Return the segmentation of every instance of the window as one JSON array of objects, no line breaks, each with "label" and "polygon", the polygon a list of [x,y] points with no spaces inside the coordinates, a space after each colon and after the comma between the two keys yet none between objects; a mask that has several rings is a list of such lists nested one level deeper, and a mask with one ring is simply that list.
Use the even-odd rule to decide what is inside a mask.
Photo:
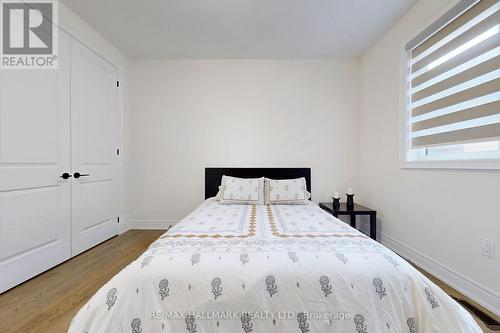
[{"label": "window", "polygon": [[483,0],[479,1],[463,0],[406,45],[407,56],[406,99],[404,138],[404,154],[405,162],[419,162],[446,161],[451,166],[453,161],[468,161],[469,165],[471,161],[490,161],[489,167],[500,168],[500,0]]}]

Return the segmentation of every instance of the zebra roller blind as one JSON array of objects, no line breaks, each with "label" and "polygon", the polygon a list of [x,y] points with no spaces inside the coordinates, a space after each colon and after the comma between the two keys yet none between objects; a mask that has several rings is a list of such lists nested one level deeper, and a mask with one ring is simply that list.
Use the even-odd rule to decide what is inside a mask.
[{"label": "zebra roller blind", "polygon": [[448,13],[421,34],[407,44],[411,66],[409,82],[410,89],[411,139],[411,148],[421,148],[471,142],[489,141],[500,138],[500,35],[499,31],[500,17],[500,0],[484,0],[473,2],[469,0],[460,2]]}]

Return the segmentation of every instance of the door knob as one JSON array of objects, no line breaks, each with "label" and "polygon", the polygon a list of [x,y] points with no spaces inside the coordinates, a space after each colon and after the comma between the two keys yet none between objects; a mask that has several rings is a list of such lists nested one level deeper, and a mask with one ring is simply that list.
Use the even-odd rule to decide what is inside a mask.
[{"label": "door knob", "polygon": [[63,173],[60,177],[60,178],[67,179],[71,177],[73,177],[68,173],[67,172]]},{"label": "door knob", "polygon": [[73,178],[79,179],[77,178],[83,177],[90,176],[90,174],[80,174],[79,172],[75,172],[73,176],[75,177]]}]

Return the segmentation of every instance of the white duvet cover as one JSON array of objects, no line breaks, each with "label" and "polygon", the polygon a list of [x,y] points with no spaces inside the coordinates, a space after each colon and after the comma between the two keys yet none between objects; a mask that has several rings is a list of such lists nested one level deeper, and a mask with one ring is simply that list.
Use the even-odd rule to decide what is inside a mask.
[{"label": "white duvet cover", "polygon": [[259,206],[245,205],[221,205],[212,199],[208,200],[150,246],[146,252],[103,286],[78,313],[72,321],[69,332],[128,332],[137,333],[158,332],[217,333],[284,332],[343,332],[366,333],[385,332],[408,333],[438,332],[442,333],[481,332],[474,320],[466,311],[439,288],[410,265],[385,247],[323,211],[316,204]]}]

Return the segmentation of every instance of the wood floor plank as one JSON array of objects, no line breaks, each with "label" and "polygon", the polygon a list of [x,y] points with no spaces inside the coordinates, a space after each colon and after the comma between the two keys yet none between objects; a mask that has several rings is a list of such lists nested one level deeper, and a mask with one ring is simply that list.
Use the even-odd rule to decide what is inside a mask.
[{"label": "wood floor plank", "polygon": [[0,295],[0,332],[66,332],[69,327],[69,323],[78,310],[83,306],[98,289],[145,251],[150,244],[165,232],[158,230],[145,231],[131,230],[105,242]]},{"label": "wood floor plank", "polygon": [[102,261],[100,259],[102,253],[108,253],[117,247],[121,247],[133,238],[134,232],[123,234],[105,242],[94,248],[81,254],[50,270],[24,283],[1,296],[0,309],[0,320],[3,322],[9,320],[17,309],[21,308],[25,311],[36,309],[39,304],[39,299],[51,299],[61,290],[65,290],[75,282],[66,278],[69,272],[75,276],[81,276],[90,271],[89,266],[95,265]]},{"label": "wood floor plank", "polygon": [[[69,307],[80,309],[87,301],[100,287],[106,283],[124,267],[123,263],[128,264],[137,258],[137,251],[134,249],[124,249],[118,253],[112,254],[112,258],[120,254],[121,260],[112,262],[102,261],[98,267],[92,267],[91,270],[97,269],[100,273],[92,275],[88,275],[84,278],[79,278],[75,283],[76,287],[73,293],[57,295],[50,304],[46,304],[45,310],[37,312],[26,318],[27,323],[19,323],[11,327],[13,331],[21,331],[25,332],[34,331],[34,329],[45,331],[50,328],[55,327],[55,323],[60,322],[62,327],[65,321],[61,321],[61,317],[66,313],[65,309]],[[66,318],[66,321],[71,320],[71,318]]]}]

